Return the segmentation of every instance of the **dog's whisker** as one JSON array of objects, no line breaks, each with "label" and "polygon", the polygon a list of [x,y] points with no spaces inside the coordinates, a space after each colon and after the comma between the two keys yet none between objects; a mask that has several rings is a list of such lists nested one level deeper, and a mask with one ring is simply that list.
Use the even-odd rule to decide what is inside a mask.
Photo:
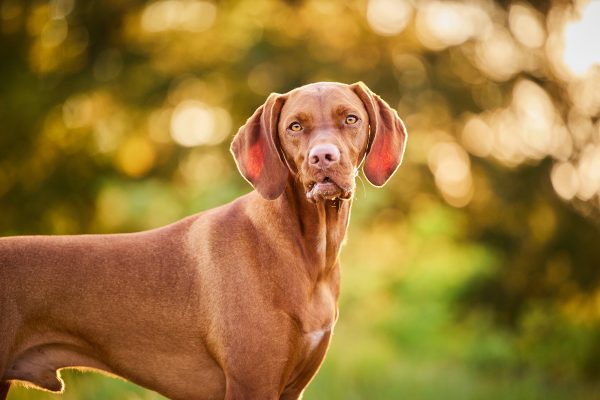
[{"label": "dog's whisker", "polygon": [[357,174],[356,176],[361,184],[362,188],[362,195],[363,199],[366,199],[366,186],[362,177],[362,176],[359,175],[361,174]]}]

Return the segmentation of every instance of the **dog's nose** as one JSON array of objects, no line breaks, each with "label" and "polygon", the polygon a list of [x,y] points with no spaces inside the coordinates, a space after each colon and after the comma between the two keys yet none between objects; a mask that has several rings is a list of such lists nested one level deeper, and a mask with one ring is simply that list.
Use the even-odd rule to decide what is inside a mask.
[{"label": "dog's nose", "polygon": [[339,150],[335,145],[331,144],[320,144],[313,147],[310,151],[308,156],[308,160],[311,165],[315,165],[321,167],[326,167],[333,163],[337,162],[340,158],[340,154]]}]

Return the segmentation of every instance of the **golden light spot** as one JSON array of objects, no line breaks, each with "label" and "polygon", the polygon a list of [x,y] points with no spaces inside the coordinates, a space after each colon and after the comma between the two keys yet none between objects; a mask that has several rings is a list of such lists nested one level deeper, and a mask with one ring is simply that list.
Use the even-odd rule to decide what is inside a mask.
[{"label": "golden light spot", "polygon": [[600,42],[598,38],[600,35],[599,25],[600,17],[600,2],[596,1],[590,1],[585,7],[582,12],[580,20],[566,25],[564,32],[564,39],[565,43],[564,48],[563,58],[566,65],[571,72],[576,75],[582,75],[586,73],[590,67],[600,63]]},{"label": "golden light spot", "polygon": [[583,150],[580,157],[577,169],[579,180],[579,187],[576,196],[585,201],[590,200],[592,197],[600,192],[600,146],[589,144]]},{"label": "golden light spot", "polygon": [[62,45],[60,51],[63,52],[65,58],[70,59],[74,59],[79,58],[80,60],[87,48],[89,43],[89,34],[87,30],[83,27],[75,27],[69,30],[69,34],[65,41]]},{"label": "golden light spot", "polygon": [[585,115],[582,115],[574,106],[569,112],[567,119],[567,124],[568,128],[571,133],[574,143],[577,148],[583,148],[588,143],[593,140],[593,138],[596,134],[592,120]]},{"label": "golden light spot", "polygon": [[470,160],[468,155],[459,144],[449,142],[442,142],[435,145],[429,153],[428,160],[429,167],[434,175],[435,181],[445,200],[451,205],[455,207],[464,207],[469,203],[473,195],[473,182],[470,167]]},{"label": "golden light spot", "polygon": [[515,118],[514,113],[509,109],[500,109],[490,114],[488,123],[494,132],[494,146],[492,154],[493,156],[508,166],[515,166],[520,164],[527,159],[522,151],[522,145],[518,131],[518,122]]},{"label": "golden light spot", "polygon": [[573,79],[568,85],[569,96],[573,104],[573,108],[579,113],[585,116],[594,117],[600,113],[600,68],[596,68],[588,71],[584,78]]},{"label": "golden light spot", "polygon": [[95,124],[93,133],[97,150],[101,153],[110,153],[114,151],[118,148],[123,136],[128,129],[126,120],[122,113],[115,113],[99,121]]},{"label": "golden light spot", "polygon": [[436,50],[440,50],[447,47],[461,44],[471,38],[477,37],[483,34],[489,29],[491,22],[487,13],[481,8],[476,5],[451,1],[431,1],[423,4],[419,9],[416,24],[418,38],[426,47]]},{"label": "golden light spot", "polygon": [[75,4],[75,0],[50,0],[49,5],[50,3],[50,8],[52,17],[56,19],[60,18],[64,18],[71,13],[73,9]]},{"label": "golden light spot", "polygon": [[519,3],[511,5],[509,13],[509,27],[515,38],[523,45],[530,48],[539,48],[545,43],[546,33],[543,24],[542,17],[531,6]]},{"label": "golden light spot", "polygon": [[150,113],[147,120],[148,128],[149,135],[152,140],[158,143],[169,143],[171,139],[170,134],[170,123],[172,110],[165,108],[155,110]]},{"label": "golden light spot", "polygon": [[151,143],[144,137],[130,137],[121,146],[117,152],[116,163],[119,169],[128,176],[135,177],[141,176],[148,172],[153,167],[155,160],[155,150]]},{"label": "golden light spot", "polygon": [[573,154],[573,144],[572,137],[567,129],[562,122],[556,124],[552,129],[551,135],[553,136],[551,148],[549,150],[549,154],[557,160],[564,161],[569,159]]},{"label": "golden light spot", "polygon": [[26,25],[28,33],[32,36],[36,36],[41,33],[49,18],[49,8],[47,4],[42,3],[39,3],[32,5],[32,9],[29,12],[27,18]]},{"label": "golden light spot", "polygon": [[0,18],[2,19],[0,28],[4,34],[8,34],[16,32],[21,26],[23,21],[23,7],[18,0],[5,0],[0,7]]},{"label": "golden light spot", "polygon": [[202,189],[215,182],[222,181],[227,172],[227,166],[221,154],[204,150],[194,149],[180,163],[178,170],[186,185],[195,189]]},{"label": "golden light spot", "polygon": [[176,143],[186,147],[191,147],[201,145],[214,145],[220,143],[229,135],[231,127],[231,118],[226,110],[219,108],[210,107],[199,101],[195,100],[185,100],[177,105],[171,117],[171,136]]},{"label": "golden light spot", "polygon": [[209,141],[211,135],[215,128],[215,123],[213,115],[208,108],[203,103],[196,101],[184,101],[178,105],[173,113],[171,121],[171,134],[173,139],[182,146],[191,147],[203,144]]},{"label": "golden light spot", "polygon": [[552,156],[559,160],[567,160],[572,156],[573,150],[572,138],[548,93],[543,87],[529,80],[522,79],[516,82],[512,92],[512,100],[509,106],[504,108],[499,108],[476,117],[470,117],[466,122],[462,132],[461,139],[467,150],[473,154],[483,157],[491,155],[509,166],[515,166],[527,160],[540,160],[548,156]]},{"label": "golden light spot", "polygon": [[513,94],[512,109],[518,122],[518,130],[516,131],[520,136],[520,141],[524,144],[523,151],[526,156],[533,159],[541,159],[550,153],[554,144],[553,128],[555,123],[556,115],[555,108],[549,96],[543,88],[531,81],[527,80],[519,80],[513,88]]},{"label": "golden light spot", "polygon": [[[185,74],[180,76],[174,81],[169,89],[168,96],[168,102],[173,105],[176,105],[186,100],[193,99],[205,99],[213,91],[218,89],[208,85],[209,82],[199,79],[195,75]],[[210,83],[214,85],[214,82]]]},{"label": "golden light spot", "polygon": [[68,98],[63,105],[62,110],[63,120],[66,127],[72,129],[82,128],[88,126],[93,122],[94,112],[94,104],[92,99],[90,96],[83,94],[75,95]]},{"label": "golden light spot", "polygon": [[412,17],[413,11],[411,4],[407,1],[403,0],[370,0],[367,7],[367,20],[369,25],[374,32],[383,36],[392,36],[401,33],[405,28]]},{"label": "golden light spot", "polygon": [[494,133],[487,123],[482,118],[475,116],[468,119],[463,128],[461,138],[463,144],[470,153],[480,157],[486,157],[492,152],[494,143]]},{"label": "golden light spot", "polygon": [[489,30],[478,41],[475,48],[475,61],[480,70],[493,79],[499,81],[506,81],[521,70],[523,62],[523,55],[519,48],[516,46],[511,34],[502,26],[494,24],[493,29]]},{"label": "golden light spot", "polygon": [[425,64],[421,58],[415,55],[407,54],[403,52],[394,54],[393,58],[393,62],[398,72],[397,77],[398,81],[404,86],[411,87],[417,87],[423,85],[427,80],[427,72]]},{"label": "golden light spot", "polygon": [[185,0],[164,0],[151,3],[146,6],[142,14],[141,24],[143,29],[149,32],[159,32],[171,30],[184,30],[192,32],[201,32],[210,28],[215,21],[217,12],[217,6],[213,3],[209,1]]},{"label": "golden light spot", "polygon": [[559,196],[566,200],[571,200],[577,192],[579,187],[579,177],[576,170],[572,164],[568,162],[559,162],[553,166],[550,177],[554,189]]}]

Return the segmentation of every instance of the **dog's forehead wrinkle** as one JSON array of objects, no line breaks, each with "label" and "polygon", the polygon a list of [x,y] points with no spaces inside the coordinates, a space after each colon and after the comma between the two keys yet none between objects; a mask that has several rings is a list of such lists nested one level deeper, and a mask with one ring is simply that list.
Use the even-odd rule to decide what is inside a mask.
[{"label": "dog's forehead wrinkle", "polygon": [[327,121],[324,103],[323,98],[323,96],[319,96],[319,102],[320,120],[321,122],[326,121]]},{"label": "dog's forehead wrinkle", "polygon": [[307,91],[320,92],[327,89],[341,89],[349,86],[343,83],[335,82],[316,82],[312,83],[299,87],[293,91]]},{"label": "dog's forehead wrinkle", "polygon": [[296,118],[301,121],[310,121],[317,124],[336,118],[345,113],[357,113],[365,118],[366,111],[362,102],[358,96],[348,87],[330,85],[332,86],[309,86],[300,88],[290,94],[283,111],[285,119]]},{"label": "dog's forehead wrinkle", "polygon": [[347,85],[338,83],[326,82],[321,82],[317,83],[311,84],[292,90],[288,95],[289,100],[292,100],[296,98],[308,98],[311,100],[320,99],[323,97],[341,96],[347,100],[354,97],[353,101],[360,101],[352,89]]},{"label": "dog's forehead wrinkle", "polygon": [[311,114],[303,111],[299,111],[293,115],[292,116],[300,122],[306,122],[311,120]]}]

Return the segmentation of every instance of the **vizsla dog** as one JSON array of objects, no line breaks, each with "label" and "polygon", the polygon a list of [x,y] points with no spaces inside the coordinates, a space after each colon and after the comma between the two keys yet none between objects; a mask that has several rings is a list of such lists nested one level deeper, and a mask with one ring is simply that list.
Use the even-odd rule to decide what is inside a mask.
[{"label": "vizsla dog", "polygon": [[161,228],[139,233],[104,235],[11,237],[0,239],[0,399],[5,399],[12,381],[19,381],[53,392],[64,390],[58,370],[71,367],[103,371],[129,380],[173,399],[298,399],[319,368],[325,356],[338,315],[339,275],[339,253],[346,233],[358,169],[363,161],[366,178],[376,186],[382,186],[400,165],[406,141],[406,130],[396,112],[363,84],[315,83],[281,94],[272,94],[239,130],[230,146],[240,172],[256,189],[228,204],[190,217]]}]

